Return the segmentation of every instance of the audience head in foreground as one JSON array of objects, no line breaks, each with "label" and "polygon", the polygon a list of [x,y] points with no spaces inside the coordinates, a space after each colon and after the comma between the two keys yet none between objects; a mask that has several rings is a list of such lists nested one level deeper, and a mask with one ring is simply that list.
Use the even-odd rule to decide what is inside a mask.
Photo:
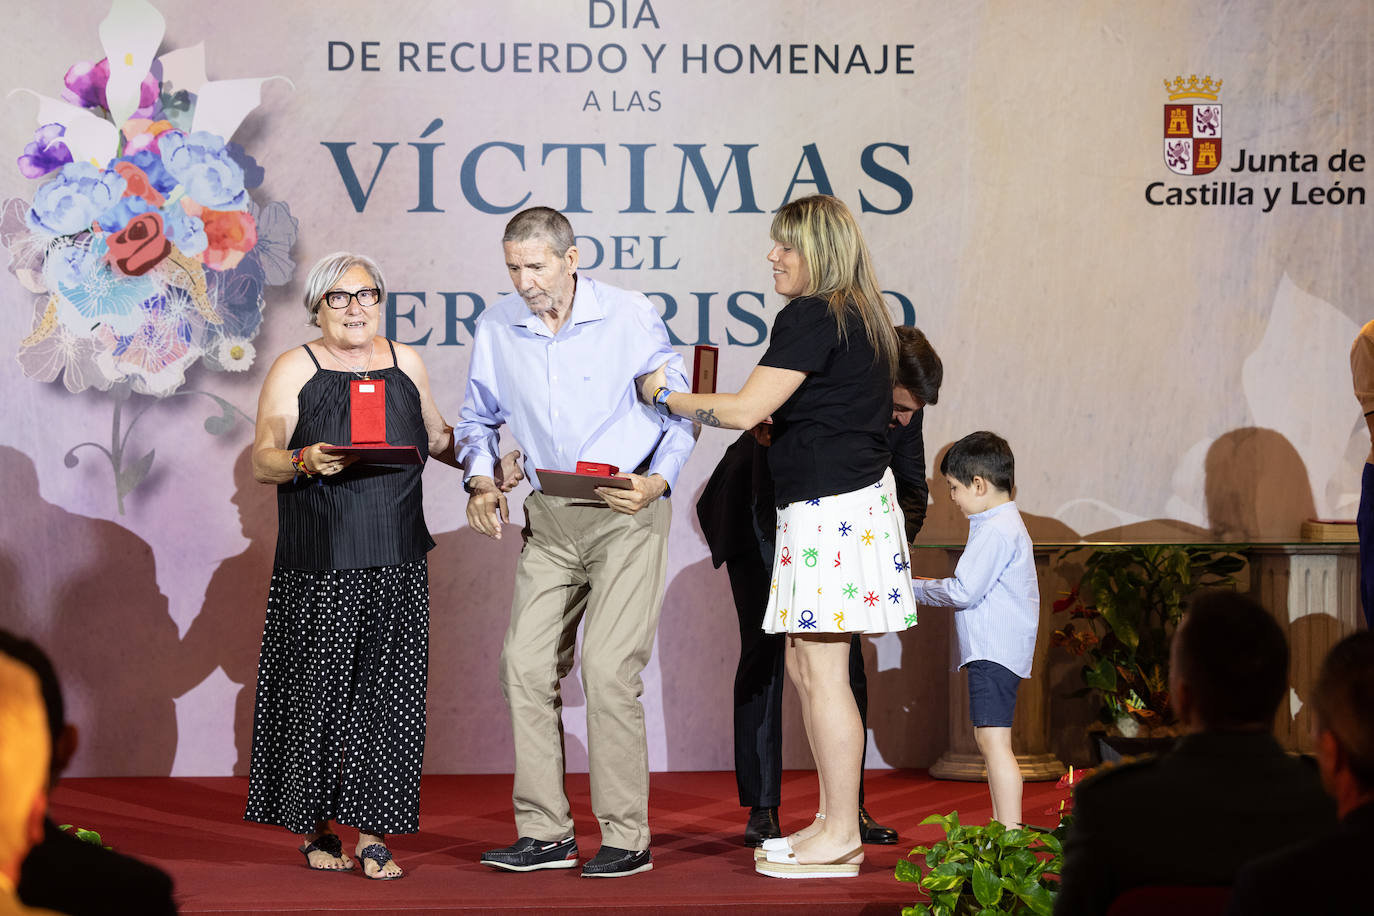
[{"label": "audience head in foreground", "polygon": [[30,848],[42,839],[49,760],[49,743],[46,720],[37,678],[25,665],[0,653],[0,787],[0,876],[4,893],[12,895],[24,860]]},{"label": "audience head in foreground", "polygon": [[1170,700],[1181,722],[1192,731],[1271,731],[1278,705],[1288,690],[1289,653],[1285,637],[1275,619],[1251,598],[1230,590],[1216,589],[1199,592],[1190,600],[1189,608],[1178,627],[1171,646]]},{"label": "audience head in foreground", "polygon": [[1323,663],[1312,699],[1317,715],[1317,756],[1324,784],[1337,803],[1342,817],[1359,807],[1374,802],[1374,632],[1362,631],[1346,637],[1331,650]]},{"label": "audience head in foreground", "polygon": [[1335,801],[1341,820],[1335,829],[1315,838],[1292,837],[1298,845],[1251,862],[1237,875],[1229,913],[1241,916],[1272,914],[1367,912],[1367,893],[1358,883],[1345,878],[1362,873],[1374,855],[1374,634],[1366,630],[1347,636],[1333,647],[1323,662],[1311,700],[1316,712],[1317,757],[1323,783]]},{"label": "audience head in foreground", "polygon": [[1322,788],[1322,779],[1312,758],[1290,756],[1271,733],[1277,707],[1287,692],[1288,646],[1276,620],[1250,596],[1217,589],[1194,595],[1173,639],[1170,676],[1171,700],[1187,732],[1168,753],[1103,768],[1075,789],[1074,821],[1065,840],[1061,888],[1055,914],[1104,914],[1115,899],[1138,888],[1225,887],[1232,884],[1243,865],[1294,842],[1317,836],[1335,825],[1335,807]]},{"label": "audience head in foreground", "polygon": [[60,683],[53,665],[46,653],[34,642],[20,637],[6,630],[0,629],[0,654],[17,661],[30,670],[37,678],[45,712],[50,743],[49,789],[70,762],[78,743],[77,728],[65,721],[65,705]]},{"label": "audience head in foreground", "polygon": [[[144,916],[176,916],[173,880],[155,866],[77,838],[46,817],[46,792],[39,810],[39,839],[22,859],[22,868],[18,873],[18,896],[26,905],[46,907],[69,916],[100,916],[113,912],[136,912]],[[46,730],[42,735],[45,766],[44,778],[50,790],[74,754],[78,743],[76,728],[65,721],[65,703],[56,670],[45,652],[33,642],[0,629],[0,660],[16,663],[36,678],[46,716]],[[8,742],[8,732],[0,728],[0,743]],[[50,912],[37,909],[25,912]]]}]

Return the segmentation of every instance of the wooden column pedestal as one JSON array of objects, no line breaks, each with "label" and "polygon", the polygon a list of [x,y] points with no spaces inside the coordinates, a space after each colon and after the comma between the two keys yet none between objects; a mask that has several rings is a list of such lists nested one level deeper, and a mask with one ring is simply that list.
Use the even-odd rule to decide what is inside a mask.
[{"label": "wooden column pedestal", "polygon": [[1274,615],[1287,636],[1290,649],[1289,695],[1276,712],[1275,735],[1286,750],[1311,754],[1315,752],[1314,716],[1308,704],[1322,660],[1335,642],[1365,626],[1359,596],[1358,543],[1287,543],[1250,546],[1251,594]]}]

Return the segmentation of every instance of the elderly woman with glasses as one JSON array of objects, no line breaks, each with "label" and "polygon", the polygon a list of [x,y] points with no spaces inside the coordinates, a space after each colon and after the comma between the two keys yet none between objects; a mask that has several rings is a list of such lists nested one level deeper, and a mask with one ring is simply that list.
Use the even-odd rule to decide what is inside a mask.
[{"label": "elderly woman with glasses", "polygon": [[[427,455],[456,467],[452,430],[435,405],[425,367],[416,351],[377,334],[386,285],[376,263],[363,256],[337,252],[315,263],[305,284],[304,304],[321,336],[281,355],[269,370],[260,395],[252,457],[256,480],[277,486],[279,530],[259,666],[246,820],[278,825],[304,837],[299,847],[310,869],[348,872],[355,864],[330,826],[331,820],[359,829],[355,852],[368,879],[391,879],[403,876],[386,846],[385,834],[417,832],[419,787],[425,735],[428,622],[427,552],[434,546],[422,513],[421,463]],[[331,446],[350,443],[353,381],[382,383],[387,443],[417,449],[415,464],[360,463]]]}]

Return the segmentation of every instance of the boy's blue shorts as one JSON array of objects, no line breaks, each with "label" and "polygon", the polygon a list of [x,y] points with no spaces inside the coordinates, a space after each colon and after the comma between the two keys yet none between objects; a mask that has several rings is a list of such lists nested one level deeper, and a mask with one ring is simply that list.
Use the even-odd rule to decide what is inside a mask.
[{"label": "boy's blue shorts", "polygon": [[965,666],[968,680],[970,719],[974,727],[1012,727],[1017,694],[1021,678],[1002,665],[989,660],[980,659],[971,661]]}]

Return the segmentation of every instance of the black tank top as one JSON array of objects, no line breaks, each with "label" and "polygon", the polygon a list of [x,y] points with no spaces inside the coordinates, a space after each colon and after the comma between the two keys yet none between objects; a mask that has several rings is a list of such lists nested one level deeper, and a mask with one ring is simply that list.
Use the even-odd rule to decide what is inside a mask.
[{"label": "black tank top", "polygon": [[[278,486],[279,533],[275,558],[277,566],[307,570],[352,569],[395,565],[418,559],[435,546],[423,518],[421,474],[424,465],[391,466],[354,464],[339,474],[326,477],[304,477]],[[293,450],[320,442],[343,444],[351,443],[350,372],[323,369],[308,346],[304,346],[317,370],[298,394],[298,420],[288,448]],[[387,440],[391,445],[414,445],[427,460],[428,438],[422,417],[418,388],[396,364],[394,345],[388,340],[394,365],[369,374],[385,380]]]}]

